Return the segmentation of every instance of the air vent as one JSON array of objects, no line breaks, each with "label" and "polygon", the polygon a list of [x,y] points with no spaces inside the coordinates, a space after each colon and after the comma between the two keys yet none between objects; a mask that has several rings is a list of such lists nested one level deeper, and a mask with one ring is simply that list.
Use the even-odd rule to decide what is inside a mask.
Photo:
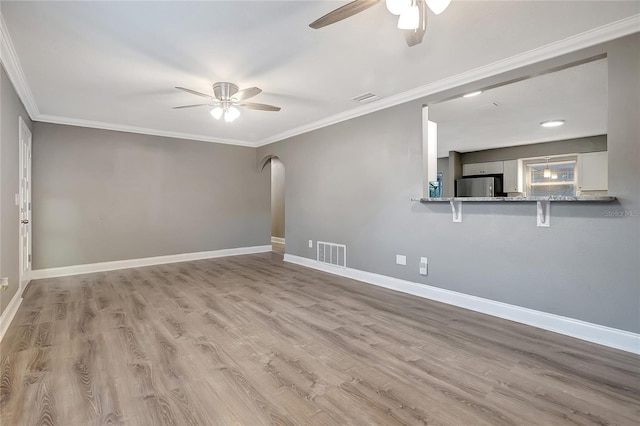
[{"label": "air vent", "polygon": [[321,263],[327,264],[340,267],[346,267],[346,246],[344,245],[318,241],[317,246],[317,261]]},{"label": "air vent", "polygon": [[380,97],[379,96],[369,92],[362,94],[351,99],[353,100],[361,103],[365,103],[380,99]]}]

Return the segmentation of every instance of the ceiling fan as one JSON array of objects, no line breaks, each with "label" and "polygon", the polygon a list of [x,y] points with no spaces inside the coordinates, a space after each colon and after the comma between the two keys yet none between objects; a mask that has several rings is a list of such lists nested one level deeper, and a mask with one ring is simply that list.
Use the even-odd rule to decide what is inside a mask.
[{"label": "ceiling fan", "polygon": [[[385,0],[386,6],[390,13],[399,16],[398,23],[398,28],[404,31],[406,41],[409,47],[422,43],[426,30],[427,16],[426,5],[437,15],[443,12],[450,4],[451,0]],[[328,13],[310,24],[311,28],[318,29],[345,19],[361,12],[377,4],[381,0],[355,0]]]},{"label": "ceiling fan", "polygon": [[213,95],[207,94],[186,88],[182,87],[175,87],[178,89],[210,100],[206,103],[180,106],[173,107],[173,109],[178,109],[205,106],[209,106],[213,107],[210,113],[217,121],[224,116],[225,122],[230,123],[239,117],[240,113],[238,107],[264,111],[281,111],[280,107],[264,104],[244,102],[246,100],[255,96],[263,91],[259,88],[255,87],[239,90],[238,86],[232,83],[226,82],[217,82],[213,84]]}]

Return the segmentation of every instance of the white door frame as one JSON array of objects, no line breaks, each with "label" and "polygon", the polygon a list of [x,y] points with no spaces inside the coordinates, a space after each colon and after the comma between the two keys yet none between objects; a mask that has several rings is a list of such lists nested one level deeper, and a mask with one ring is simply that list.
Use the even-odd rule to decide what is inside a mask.
[{"label": "white door frame", "polygon": [[21,116],[19,119],[19,236],[19,273],[20,293],[30,281],[32,250],[32,238],[31,233],[32,225],[31,220],[32,216],[31,211],[31,166],[32,136],[31,132]]}]

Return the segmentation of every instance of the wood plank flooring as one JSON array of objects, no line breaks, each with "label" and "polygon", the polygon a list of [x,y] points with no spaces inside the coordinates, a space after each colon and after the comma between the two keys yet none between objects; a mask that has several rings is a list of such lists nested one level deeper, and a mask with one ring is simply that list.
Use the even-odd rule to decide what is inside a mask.
[{"label": "wood plank flooring", "polygon": [[422,425],[638,425],[640,418],[640,357],[541,330],[284,263],[277,253],[262,254],[198,261],[34,281],[28,286],[24,301],[1,344],[0,417],[1,425],[264,425]]}]

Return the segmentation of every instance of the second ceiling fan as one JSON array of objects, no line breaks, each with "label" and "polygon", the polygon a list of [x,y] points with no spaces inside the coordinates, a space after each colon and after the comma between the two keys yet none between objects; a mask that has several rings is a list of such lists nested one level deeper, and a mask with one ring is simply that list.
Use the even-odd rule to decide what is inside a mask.
[{"label": "second ceiling fan", "polygon": [[[426,32],[427,14],[426,5],[436,14],[442,13],[450,4],[451,0],[385,0],[389,12],[399,16],[398,23],[398,28],[404,31],[406,42],[410,47],[421,43]],[[381,0],[355,0],[328,13],[310,24],[311,28],[318,29],[345,19],[361,12],[377,4]]]}]

